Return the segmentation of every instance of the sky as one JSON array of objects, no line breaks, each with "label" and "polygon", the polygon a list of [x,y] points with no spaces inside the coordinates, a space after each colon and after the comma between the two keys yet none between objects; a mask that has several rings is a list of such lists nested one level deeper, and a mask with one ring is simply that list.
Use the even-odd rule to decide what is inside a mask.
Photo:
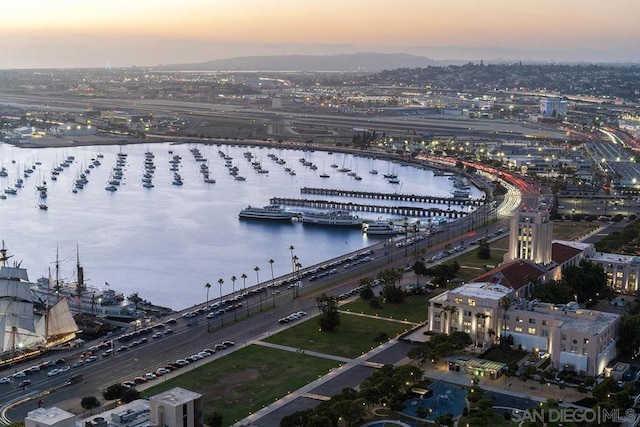
[{"label": "sky", "polygon": [[330,54],[364,52],[407,53],[442,60],[511,60],[609,62],[640,62],[640,1],[636,0],[410,0],[64,0],[4,0],[0,15],[0,69],[17,68],[41,68],[106,67],[152,66],[162,64],[192,63],[243,56],[292,54]]}]

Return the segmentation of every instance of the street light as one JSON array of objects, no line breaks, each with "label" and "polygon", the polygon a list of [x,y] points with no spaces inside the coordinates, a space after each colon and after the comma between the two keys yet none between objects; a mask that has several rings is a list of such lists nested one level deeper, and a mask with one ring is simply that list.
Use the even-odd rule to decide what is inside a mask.
[{"label": "street light", "polygon": [[[221,277],[218,281],[220,290],[220,302],[222,302],[222,286],[224,283],[224,281]],[[221,316],[221,326],[225,325],[224,324],[224,313],[222,313]]]},{"label": "street light", "polygon": [[[259,289],[259,282],[260,284],[259,278],[259,274],[260,268],[257,266],[253,268],[256,273],[257,285]],[[263,311],[262,302],[262,290],[258,289],[257,289],[259,294],[260,302],[260,309],[261,313]]]},{"label": "street light", "polygon": [[[209,309],[209,290],[211,287],[211,285],[208,281],[205,285],[206,291],[206,304],[207,312]],[[209,325],[209,319],[207,316],[207,332],[211,331],[210,330]]]},{"label": "street light", "polygon": [[[244,273],[242,273],[241,277],[243,280],[243,292],[246,299],[246,280],[248,276]],[[247,301],[247,316],[248,318],[250,314],[250,310],[249,301]]]},{"label": "street light", "polygon": [[[271,284],[273,288],[275,285],[275,281],[274,277],[273,264],[275,262],[273,259],[269,259],[269,261],[268,261],[270,265],[272,280]],[[275,291],[273,294],[273,305],[275,308]]]},{"label": "street light", "polygon": [[[235,281],[237,280],[236,276],[232,276],[231,278],[232,282],[232,296],[234,296],[235,292]],[[234,321],[237,321],[237,311],[234,307]],[[233,298],[232,299],[233,301]]]}]

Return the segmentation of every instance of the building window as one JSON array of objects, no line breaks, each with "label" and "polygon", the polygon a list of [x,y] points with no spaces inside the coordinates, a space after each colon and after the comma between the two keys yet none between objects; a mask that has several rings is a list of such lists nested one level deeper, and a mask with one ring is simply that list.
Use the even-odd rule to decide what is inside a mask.
[{"label": "building window", "polygon": [[465,327],[470,327],[472,326],[472,322],[470,321],[464,321],[463,324]]},{"label": "building window", "polygon": [[563,334],[561,337],[562,341],[566,341],[567,338],[566,335]]},{"label": "building window", "polygon": [[464,310],[464,316],[469,317],[473,316],[472,315],[472,312],[469,310]]},{"label": "building window", "polygon": [[516,322],[520,323],[524,322],[523,321],[522,317],[521,319],[520,316],[516,316]]},{"label": "building window", "polygon": [[589,340],[588,338],[584,338],[583,341],[583,342],[585,345],[589,344]]},{"label": "building window", "polygon": [[434,329],[439,331],[440,329],[441,331],[441,322],[439,321],[435,321],[434,324]]},{"label": "building window", "polygon": [[528,333],[534,335],[535,335],[536,331],[536,328],[534,327],[529,327],[528,329]]},{"label": "building window", "polygon": [[460,304],[462,303],[463,299],[459,297],[456,297],[454,300],[455,303]]},{"label": "building window", "polygon": [[514,328],[515,332],[522,332],[522,328],[521,326],[517,326]]},{"label": "building window", "polygon": [[529,318],[529,324],[534,324],[535,326],[536,322],[536,319],[534,318]]},{"label": "building window", "polygon": [[471,299],[468,299],[468,305],[473,306],[477,305],[476,304],[475,300]]},{"label": "building window", "polygon": [[547,330],[542,330],[541,332],[541,336],[546,337],[548,337],[549,333],[549,331]]},{"label": "building window", "polygon": [[577,353],[578,348],[577,347],[577,346],[572,345],[571,348],[571,352],[573,353]]},{"label": "building window", "polygon": [[481,304],[482,307],[489,307],[489,303],[486,301],[482,301]]},{"label": "building window", "polygon": [[542,320],[542,326],[548,326],[548,320]]}]

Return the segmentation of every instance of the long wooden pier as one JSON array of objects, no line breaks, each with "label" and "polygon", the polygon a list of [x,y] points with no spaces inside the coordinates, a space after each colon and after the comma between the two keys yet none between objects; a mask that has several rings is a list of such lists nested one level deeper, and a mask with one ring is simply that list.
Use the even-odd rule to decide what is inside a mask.
[{"label": "long wooden pier", "polygon": [[377,200],[391,200],[435,204],[460,205],[467,205],[477,206],[483,204],[485,199],[476,199],[456,197],[441,197],[426,195],[405,194],[397,193],[386,193],[365,191],[361,191],[321,188],[309,187],[304,187],[300,190],[302,194],[306,194],[332,196],[359,198],[365,198]]},{"label": "long wooden pier", "polygon": [[435,216],[451,218],[461,218],[467,215],[467,212],[452,210],[451,209],[427,208],[411,206],[386,206],[324,200],[317,200],[293,198],[272,197],[269,202],[273,205],[281,205],[305,207],[319,209],[336,210],[366,212],[371,212],[381,214],[390,214],[403,216],[420,217],[431,217]]}]

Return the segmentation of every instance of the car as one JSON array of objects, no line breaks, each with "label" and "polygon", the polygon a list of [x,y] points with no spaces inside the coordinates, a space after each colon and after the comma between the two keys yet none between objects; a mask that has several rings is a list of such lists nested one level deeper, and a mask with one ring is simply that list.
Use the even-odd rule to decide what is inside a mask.
[{"label": "car", "polygon": [[58,367],[59,373],[63,373],[68,371],[72,368],[70,366],[66,365],[64,366],[63,366],[59,368]]},{"label": "car", "polygon": [[24,371],[20,371],[14,374],[13,373],[13,378],[19,379],[17,378],[22,378],[26,377],[26,373]]},{"label": "car", "polygon": [[185,366],[189,365],[189,362],[187,360],[183,359],[177,359],[175,363],[180,366]]},{"label": "car", "polygon": [[102,354],[102,357],[109,357],[112,353],[113,355],[113,349],[109,349],[105,350]]},{"label": "car", "polygon": [[167,320],[166,323],[169,324],[176,324],[177,322],[177,320],[173,318],[171,318]]},{"label": "car", "polygon": [[197,316],[196,313],[191,312],[187,312],[183,314],[182,317],[186,319],[195,317]]},{"label": "car", "polygon": [[224,346],[227,348],[228,348],[235,345],[235,342],[231,341],[230,341],[226,340],[228,341],[223,341],[222,344]]},{"label": "car", "polygon": [[38,366],[42,369],[44,369],[48,367],[51,367],[55,365],[55,362],[49,360],[44,362],[43,362]]},{"label": "car", "polygon": [[109,343],[107,342],[103,342],[98,345],[99,348],[105,350],[103,349],[107,349],[113,346]]},{"label": "car", "polygon": [[31,380],[25,379],[27,380],[24,380],[19,383],[18,382],[18,387],[25,387],[31,384]]},{"label": "car", "polygon": [[49,377],[52,377],[58,375],[60,373],[59,369],[53,369],[47,373],[48,378]]},{"label": "car", "polygon": [[131,381],[125,381],[121,384],[125,387],[130,388],[135,388],[136,384],[135,382]]},{"label": "car", "polygon": [[216,351],[214,349],[206,348],[202,351],[210,353],[211,355],[215,354]]},{"label": "car", "polygon": [[142,384],[147,382],[147,379],[144,377],[135,377],[133,380],[134,383],[137,384]]},{"label": "car", "polygon": [[166,368],[162,367],[160,368],[158,368],[155,373],[158,377],[159,376],[165,375],[171,372],[172,371]]},{"label": "car", "polygon": [[4,378],[0,378],[0,384],[6,384],[11,382],[11,378],[9,377],[2,377]]},{"label": "car", "polygon": [[98,358],[97,356],[93,355],[91,356],[90,356],[85,359],[85,363],[90,363],[97,360]]},{"label": "car", "polygon": [[148,380],[152,380],[157,378],[157,375],[154,373],[146,373],[144,376],[145,379]]},{"label": "car", "polygon": [[60,358],[55,361],[56,366],[57,365],[62,365],[66,363],[66,360],[64,358]]},{"label": "car", "polygon": [[165,324],[164,323],[160,323],[155,325],[152,327],[156,329],[161,329],[165,328]]},{"label": "car", "polygon": [[208,357],[212,355],[213,354],[206,351],[202,351],[198,353],[198,356],[200,356],[204,358],[204,357]]},{"label": "car", "polygon": [[198,352],[198,354],[193,354],[195,355],[190,356],[191,358],[197,361],[198,360],[200,360],[204,358],[205,357],[201,356]]},{"label": "car", "polygon": [[72,364],[72,368],[75,368],[83,366],[86,363],[82,360],[80,360],[76,361],[76,362]]},{"label": "car", "polygon": [[227,349],[226,348],[223,344],[215,344],[214,348],[218,351],[223,350]]},{"label": "car", "polygon": [[164,331],[164,335],[168,335],[173,333],[174,332],[173,329],[169,328],[170,329],[167,329]]},{"label": "car", "polygon": [[152,339],[157,339],[162,337],[163,335],[163,333],[162,332],[158,332],[152,335]]},{"label": "car", "polygon": [[206,317],[209,319],[217,317],[217,314],[213,312],[209,312],[211,313],[208,313]]},{"label": "car", "polygon": [[35,373],[40,371],[40,367],[38,366],[33,366],[29,368],[28,367],[28,371],[32,372],[30,373]]},{"label": "car", "polygon": [[116,349],[116,352],[122,352],[128,350],[129,347],[125,345],[123,346],[121,346]]}]

